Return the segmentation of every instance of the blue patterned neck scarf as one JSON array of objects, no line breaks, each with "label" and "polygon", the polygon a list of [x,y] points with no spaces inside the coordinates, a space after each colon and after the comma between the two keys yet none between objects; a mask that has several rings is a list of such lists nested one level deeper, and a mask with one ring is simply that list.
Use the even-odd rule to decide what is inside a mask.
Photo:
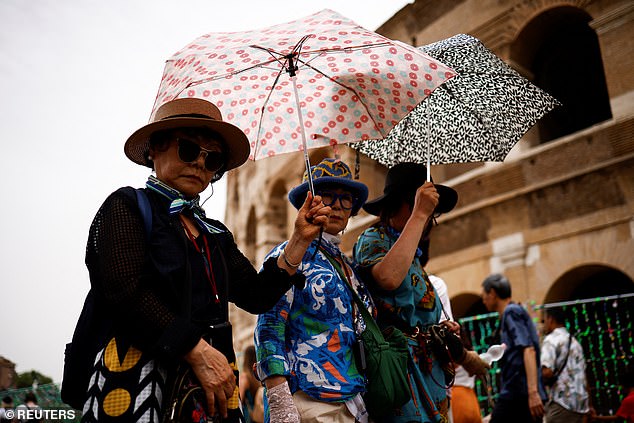
[{"label": "blue patterned neck scarf", "polygon": [[[389,225],[385,225],[386,230],[388,234],[391,237],[398,239],[400,237],[401,233]],[[417,247],[415,254],[415,258],[419,258],[422,256],[422,252],[421,248]]]},{"label": "blue patterned neck scarf", "polygon": [[210,234],[227,232],[225,230],[217,227],[205,221],[205,212],[199,204],[199,196],[187,201],[182,194],[177,190],[169,186],[158,179],[154,176],[150,175],[146,183],[146,187],[151,190],[160,194],[170,200],[169,213],[171,215],[178,214],[188,209],[192,211],[193,217],[199,227],[205,232]]},{"label": "blue patterned neck scarf", "polygon": [[341,239],[336,235],[332,235],[324,232],[322,236],[324,241],[322,244],[323,248],[333,257],[338,258],[342,258],[343,256],[340,251],[339,246]]}]

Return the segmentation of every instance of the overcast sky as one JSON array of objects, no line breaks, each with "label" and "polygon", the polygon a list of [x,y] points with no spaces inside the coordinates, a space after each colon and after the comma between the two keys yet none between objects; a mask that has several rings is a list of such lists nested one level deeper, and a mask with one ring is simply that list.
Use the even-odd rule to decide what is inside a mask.
[{"label": "overcast sky", "polygon": [[[17,373],[35,369],[59,382],[62,375],[64,346],[70,339],[89,285],[84,259],[85,242],[92,218],[107,195],[122,185],[143,186],[150,171],[129,161],[123,154],[123,143],[132,132],[147,122],[166,59],[194,38],[208,32],[256,29],[301,18],[328,7],[373,31],[410,1],[402,0],[294,0],[232,0],[228,1],[204,0],[0,0],[0,85],[2,96],[0,107],[0,186],[4,196],[0,205],[0,355],[16,363]],[[210,216],[223,220],[225,188],[221,180],[205,208]]]}]

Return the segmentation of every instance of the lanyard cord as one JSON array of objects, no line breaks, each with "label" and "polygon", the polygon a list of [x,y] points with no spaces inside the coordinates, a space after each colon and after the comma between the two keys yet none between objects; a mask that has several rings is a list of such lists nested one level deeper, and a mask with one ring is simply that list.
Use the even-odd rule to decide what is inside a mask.
[{"label": "lanyard cord", "polygon": [[202,236],[204,244],[204,251],[199,247],[195,237],[194,237],[184,220],[184,216],[178,215],[188,237],[193,244],[197,252],[201,254],[204,262],[206,275],[208,280],[210,283],[213,295],[215,299],[215,303],[220,303],[219,297],[217,291],[215,277],[213,270],[207,238],[203,233],[199,234]]}]

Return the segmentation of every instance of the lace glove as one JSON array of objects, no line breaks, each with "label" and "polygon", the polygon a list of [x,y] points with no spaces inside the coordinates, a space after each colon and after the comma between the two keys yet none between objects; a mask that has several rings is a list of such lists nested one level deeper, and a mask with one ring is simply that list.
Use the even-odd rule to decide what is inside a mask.
[{"label": "lace glove", "polygon": [[490,369],[490,365],[483,361],[475,351],[466,351],[465,357],[459,364],[468,372],[469,376],[478,375],[480,376],[486,374],[487,370]]},{"label": "lace glove", "polygon": [[269,405],[270,417],[270,422],[283,423],[300,423],[300,418],[299,413],[295,405],[287,382],[285,382],[268,389],[267,390],[267,397]]}]

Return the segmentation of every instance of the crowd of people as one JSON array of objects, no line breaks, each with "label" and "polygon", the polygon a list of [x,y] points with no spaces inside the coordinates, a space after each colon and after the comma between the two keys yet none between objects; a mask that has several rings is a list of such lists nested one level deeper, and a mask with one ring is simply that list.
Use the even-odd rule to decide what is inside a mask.
[{"label": "crowd of people", "polygon": [[[237,246],[229,229],[219,221],[209,219],[199,204],[200,193],[230,170],[243,165],[249,154],[249,144],[243,131],[224,120],[215,104],[199,99],[188,98],[169,101],[158,109],[151,122],[134,132],[125,143],[125,154],[131,161],[152,170],[144,189],[120,188],[107,197],[93,220],[85,253],[92,285],[65,364],[70,369],[82,356],[89,365],[77,391],[64,376],[63,399],[83,411],[82,421],[275,422],[449,422],[466,422],[481,410],[474,409],[473,376],[486,374],[490,366],[473,351],[452,315],[445,283],[424,270],[430,255],[430,236],[438,216],[455,208],[459,195],[451,188],[425,180],[426,166],[402,162],[388,170],[382,195],[368,202],[368,187],[353,178],[349,166],[339,159],[326,158],[310,168],[311,192],[308,171],[287,197],[297,211],[291,236],[268,253],[260,269],[255,269]],[[551,332],[541,348],[532,321],[522,307],[512,302],[510,283],[503,275],[492,275],[483,282],[482,302],[501,317],[500,338],[508,346],[502,362],[502,388],[491,417],[492,422],[539,421],[545,410],[551,422],[559,415],[585,415],[589,410],[587,396],[558,386],[584,385],[575,372],[584,364],[576,341],[567,344],[570,351],[562,373],[558,350],[568,336],[555,314],[549,314]],[[406,336],[408,349],[407,379],[410,398],[377,418],[369,414],[364,399],[367,383],[359,339],[366,327],[360,308],[365,308],[381,328],[394,327]],[[258,316],[253,345],[244,352],[241,368],[234,352],[227,302]],[[361,210],[378,217],[377,223],[360,234],[351,258],[342,251],[340,242],[350,218]],[[447,333],[446,345],[441,350],[429,348],[430,333]],[[550,401],[542,384],[542,374],[557,375]]]}]

